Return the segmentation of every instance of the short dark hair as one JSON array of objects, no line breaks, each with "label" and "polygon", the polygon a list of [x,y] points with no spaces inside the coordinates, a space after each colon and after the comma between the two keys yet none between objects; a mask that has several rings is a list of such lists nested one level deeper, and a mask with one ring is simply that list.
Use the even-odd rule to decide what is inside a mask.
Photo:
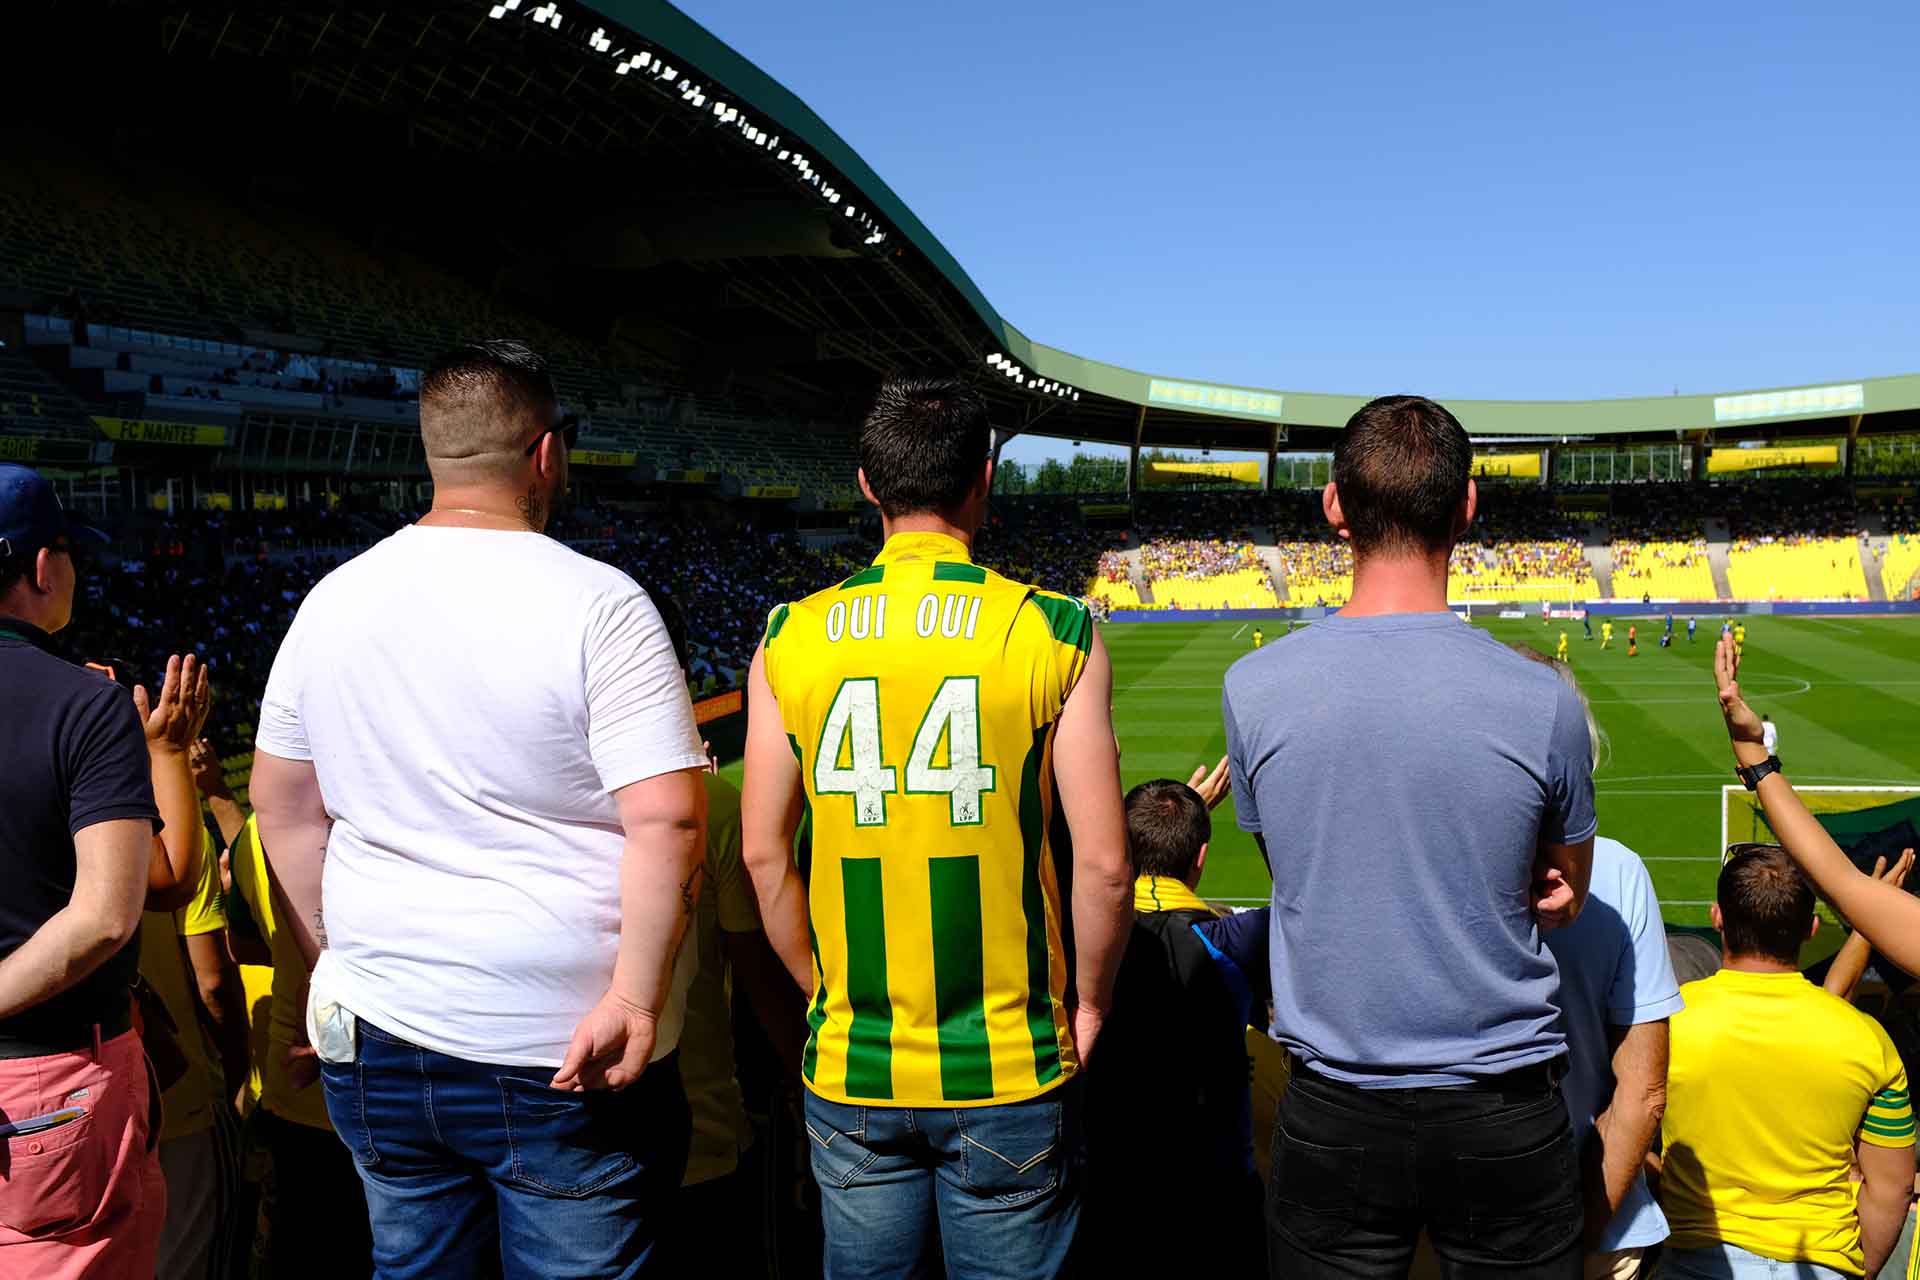
[{"label": "short dark hair", "polygon": [[1184,783],[1170,779],[1158,779],[1139,784],[1126,795],[1125,806],[1129,856],[1136,875],[1164,876],[1184,880],[1192,873],[1197,858],[1211,836],[1211,821],[1206,805],[1198,793]]},{"label": "short dark hair", "polygon": [[1796,965],[1814,920],[1815,894],[1812,883],[1785,850],[1776,845],[1765,845],[1738,852],[1722,866],[1715,893],[1722,917],[1723,942],[1728,956],[1759,956],[1785,964]]},{"label": "short dark hair", "polygon": [[968,384],[954,378],[890,378],[882,383],[858,434],[859,463],[883,513],[888,517],[953,511],[962,504],[979,479],[992,447],[986,397]]},{"label": "short dark hair", "polygon": [[1472,445],[1464,428],[1444,406],[1420,396],[1401,395],[1378,398],[1366,404],[1349,420],[1334,447],[1332,474],[1355,554],[1430,551],[1451,547],[1456,536],[1455,521],[1468,489],[1472,466]]},{"label": "short dark hair", "polygon": [[462,457],[503,449],[515,442],[514,430],[528,421],[546,422],[558,407],[558,393],[545,360],[526,343],[516,339],[494,339],[465,344],[438,356],[421,376],[418,390],[424,425],[431,420],[439,428],[442,414],[447,415],[447,427],[435,432],[447,438],[428,441],[430,454],[436,445],[447,451],[441,456]]}]

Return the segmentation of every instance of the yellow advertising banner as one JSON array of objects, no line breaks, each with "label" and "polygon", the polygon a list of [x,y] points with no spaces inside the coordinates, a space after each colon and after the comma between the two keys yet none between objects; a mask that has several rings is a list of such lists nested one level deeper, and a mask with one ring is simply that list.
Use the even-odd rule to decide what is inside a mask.
[{"label": "yellow advertising banner", "polygon": [[223,426],[95,416],[93,422],[105,436],[118,442],[223,448],[228,442],[228,430]]},{"label": "yellow advertising banner", "polygon": [[1255,484],[1259,483],[1259,465],[1257,461],[1188,462],[1149,461],[1144,464],[1142,482],[1146,486],[1190,484],[1197,481],[1213,479]]},{"label": "yellow advertising banner", "polygon": [[1472,474],[1476,477],[1537,478],[1541,475],[1541,458],[1538,452],[1516,453],[1476,454],[1473,459]]},{"label": "yellow advertising banner", "polygon": [[775,484],[758,484],[746,486],[743,493],[747,498],[779,500],[798,498],[799,494],[799,486]]},{"label": "yellow advertising banner", "polygon": [[594,467],[630,467],[634,465],[638,456],[636,451],[607,451],[579,449],[575,448],[569,452],[570,465]]},{"label": "yellow advertising banner", "polygon": [[1707,469],[1710,474],[1736,472],[1785,467],[1839,465],[1839,448],[1837,444],[1748,448],[1728,447],[1711,449],[1707,461]]}]

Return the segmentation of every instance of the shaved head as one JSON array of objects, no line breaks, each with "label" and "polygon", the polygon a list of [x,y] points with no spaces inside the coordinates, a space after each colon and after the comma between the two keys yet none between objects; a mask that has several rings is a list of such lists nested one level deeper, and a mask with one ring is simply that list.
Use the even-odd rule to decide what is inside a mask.
[{"label": "shaved head", "polygon": [[465,345],[440,357],[422,376],[419,395],[421,430],[431,472],[439,479],[466,481],[512,477],[520,467],[527,442],[552,423],[558,408],[558,395],[544,360],[522,341],[499,339]]}]

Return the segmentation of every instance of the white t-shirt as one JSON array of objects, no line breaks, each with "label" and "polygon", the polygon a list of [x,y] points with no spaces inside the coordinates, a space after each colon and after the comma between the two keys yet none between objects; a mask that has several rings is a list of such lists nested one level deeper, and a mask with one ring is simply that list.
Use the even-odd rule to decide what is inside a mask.
[{"label": "white t-shirt", "polygon": [[1774,723],[1770,721],[1763,721],[1763,746],[1768,755],[1776,754],[1777,740],[1777,729]]},{"label": "white t-shirt", "polygon": [[[349,1011],[422,1046],[473,1062],[557,1068],[578,1021],[601,998],[612,976],[621,923],[619,874],[625,838],[612,792],[638,780],[706,763],[685,686],[658,611],[630,577],[540,534],[411,525],[327,576],[307,596],[277,656],[260,711],[257,747],[278,757],[312,761],[333,824],[322,879],[328,943],[313,980]],[[656,1058],[676,1047],[697,946],[690,927],[658,1029]]]}]

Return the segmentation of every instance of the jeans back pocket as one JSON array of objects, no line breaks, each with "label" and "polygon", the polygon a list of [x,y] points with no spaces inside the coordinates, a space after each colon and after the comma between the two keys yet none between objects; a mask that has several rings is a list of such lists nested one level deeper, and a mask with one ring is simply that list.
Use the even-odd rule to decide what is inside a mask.
[{"label": "jeans back pocket", "polygon": [[1063,1101],[1048,1099],[1039,1101],[964,1109],[954,1112],[961,1141],[961,1173],[968,1188],[977,1195],[1008,1205],[1024,1204],[1053,1192],[1060,1184],[1068,1153],[1062,1140]]},{"label": "jeans back pocket", "polygon": [[509,1180],[536,1191],[567,1198],[583,1198],[635,1173],[641,1166],[629,1144],[630,1126],[647,1122],[630,1107],[619,1107],[620,1095],[611,1093],[560,1091],[529,1079],[503,1075],[499,1080],[510,1163]]}]

